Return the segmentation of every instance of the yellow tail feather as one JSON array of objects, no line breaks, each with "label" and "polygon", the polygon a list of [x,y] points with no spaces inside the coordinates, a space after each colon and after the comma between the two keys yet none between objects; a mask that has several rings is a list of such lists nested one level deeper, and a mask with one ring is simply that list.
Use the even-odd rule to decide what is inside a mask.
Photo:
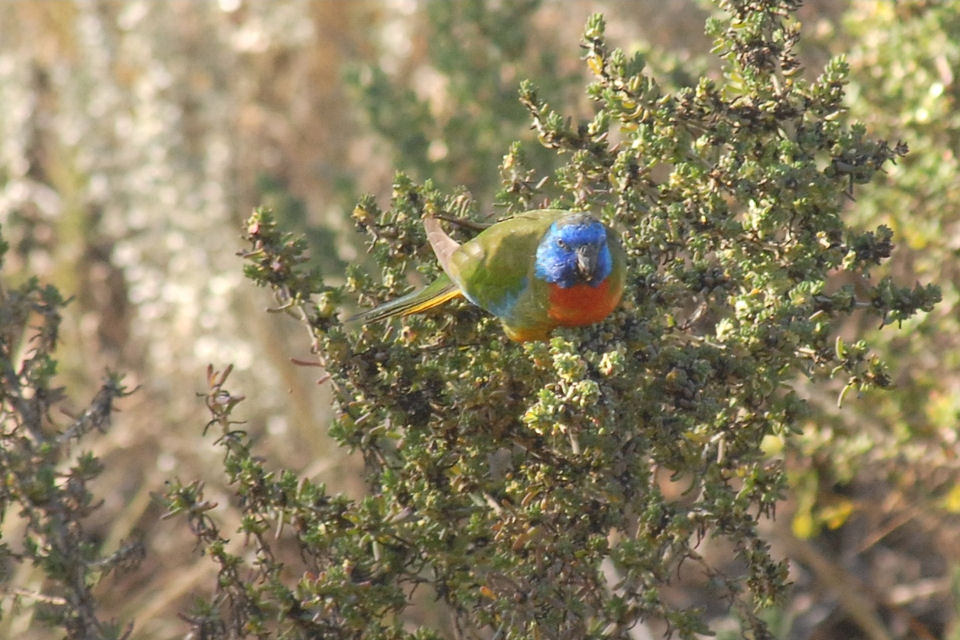
[{"label": "yellow tail feather", "polygon": [[449,301],[455,298],[462,297],[462,291],[458,288],[448,291],[424,301],[405,309],[401,311],[400,315],[405,316],[426,311]]},{"label": "yellow tail feather", "polygon": [[439,279],[426,287],[382,304],[346,320],[346,322],[358,321],[362,323],[369,323],[395,316],[404,316],[429,310],[450,300],[463,295],[461,290],[444,275],[440,275]]}]

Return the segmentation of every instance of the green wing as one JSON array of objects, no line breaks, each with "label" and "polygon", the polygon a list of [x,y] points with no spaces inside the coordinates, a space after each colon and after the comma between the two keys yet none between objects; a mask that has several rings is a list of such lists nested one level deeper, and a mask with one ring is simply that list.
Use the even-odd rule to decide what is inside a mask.
[{"label": "green wing", "polygon": [[553,222],[568,212],[561,210],[537,210],[528,212],[491,226],[473,239],[460,246],[452,255],[450,261],[451,278],[457,283],[469,300],[509,323],[522,316],[543,320],[546,315],[546,291],[540,291],[542,284],[533,277],[535,257],[538,245],[546,231]]}]

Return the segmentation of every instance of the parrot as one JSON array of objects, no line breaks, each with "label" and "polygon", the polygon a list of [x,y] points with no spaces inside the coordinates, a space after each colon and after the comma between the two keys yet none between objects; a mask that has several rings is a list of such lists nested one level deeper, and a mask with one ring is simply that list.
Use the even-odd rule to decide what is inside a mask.
[{"label": "parrot", "polygon": [[428,215],[422,219],[427,238],[443,271],[437,279],[425,287],[363,312],[353,318],[365,324],[396,316],[404,316],[429,310],[461,296],[500,319],[508,339],[518,342],[545,340],[557,326],[572,327],[593,324],[605,319],[619,304],[624,288],[626,258],[618,235],[589,213],[554,209],[544,209],[526,212],[490,226],[469,241],[460,244],[445,233],[436,217]]}]

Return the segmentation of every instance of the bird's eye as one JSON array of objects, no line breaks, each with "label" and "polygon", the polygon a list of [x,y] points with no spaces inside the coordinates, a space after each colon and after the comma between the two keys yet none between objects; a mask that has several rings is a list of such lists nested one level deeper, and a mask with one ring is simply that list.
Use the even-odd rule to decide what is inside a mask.
[{"label": "bird's eye", "polygon": [[557,239],[556,243],[557,247],[561,249],[565,249],[567,248],[567,244],[564,240],[560,239]]}]

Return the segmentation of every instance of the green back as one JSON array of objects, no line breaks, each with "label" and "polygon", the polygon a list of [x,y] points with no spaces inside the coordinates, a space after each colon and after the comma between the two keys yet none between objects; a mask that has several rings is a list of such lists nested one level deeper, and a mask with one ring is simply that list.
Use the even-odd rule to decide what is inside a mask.
[{"label": "green back", "polygon": [[551,224],[569,212],[562,210],[534,210],[496,224],[461,246],[451,257],[451,275],[468,299],[511,324],[523,318],[537,321],[545,318],[547,301],[546,284],[534,278],[535,255],[540,241]]}]

